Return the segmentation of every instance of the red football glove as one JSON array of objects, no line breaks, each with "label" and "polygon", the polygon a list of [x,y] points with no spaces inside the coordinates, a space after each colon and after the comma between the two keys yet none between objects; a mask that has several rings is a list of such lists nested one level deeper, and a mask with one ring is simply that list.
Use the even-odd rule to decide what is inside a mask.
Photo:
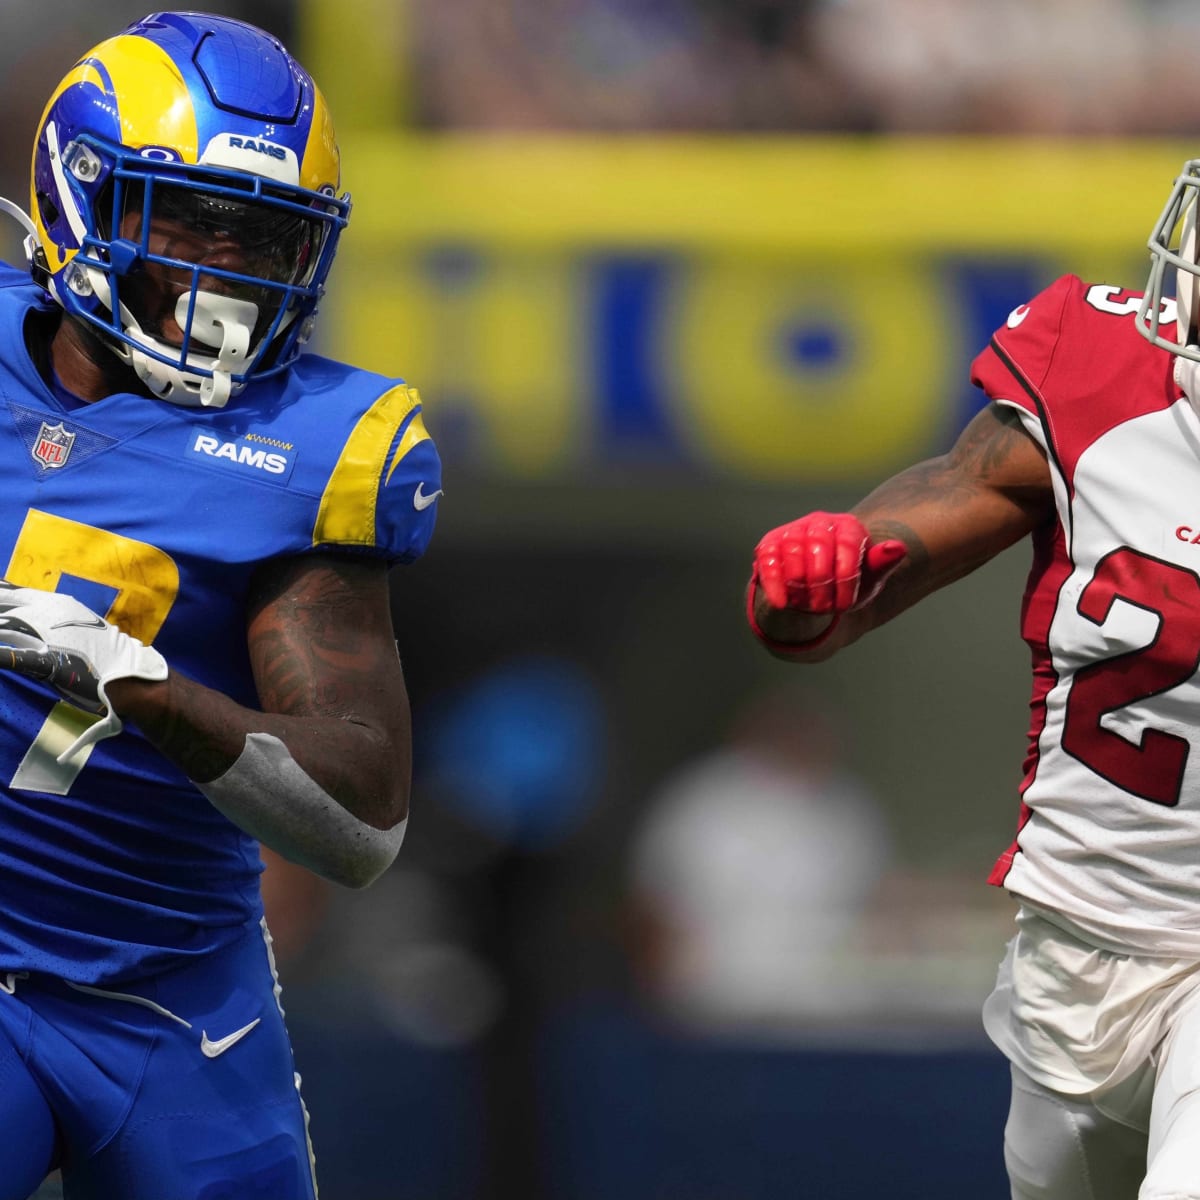
[{"label": "red football glove", "polygon": [[824,640],[843,613],[862,607],[877,595],[886,580],[906,556],[907,548],[900,540],[888,539],[872,544],[867,529],[853,514],[814,512],[768,532],[756,546],[747,606],[751,627],[761,640],[772,643],[758,626],[753,614],[756,585],[760,586],[773,608],[834,616],[834,623],[817,640]]}]

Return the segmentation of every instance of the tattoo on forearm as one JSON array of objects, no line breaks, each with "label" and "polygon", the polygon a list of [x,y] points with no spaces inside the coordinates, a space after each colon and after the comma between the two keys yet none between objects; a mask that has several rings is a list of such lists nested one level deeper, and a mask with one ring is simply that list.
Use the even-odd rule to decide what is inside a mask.
[{"label": "tattoo on forearm", "polygon": [[921,566],[929,560],[929,552],[923,541],[908,524],[894,519],[869,520],[868,527],[873,542],[894,539],[904,542],[908,550],[908,563]]},{"label": "tattoo on forearm", "polygon": [[172,703],[159,712],[153,722],[144,726],[144,730],[154,743],[170,755],[190,778],[207,781],[222,773],[240,750],[240,744],[221,745],[212,741],[200,731],[221,727],[222,719],[221,713],[225,698],[200,688],[176,675],[171,678],[169,685],[176,696],[185,691],[191,692],[185,703]]},{"label": "tattoo on forearm", "polygon": [[974,418],[949,453],[912,466],[879,487],[855,509],[876,541],[894,537],[907,545],[908,557],[891,578],[872,613],[884,620],[933,591],[972,571],[1053,513],[1051,492],[1043,461],[1015,411],[993,404]]}]

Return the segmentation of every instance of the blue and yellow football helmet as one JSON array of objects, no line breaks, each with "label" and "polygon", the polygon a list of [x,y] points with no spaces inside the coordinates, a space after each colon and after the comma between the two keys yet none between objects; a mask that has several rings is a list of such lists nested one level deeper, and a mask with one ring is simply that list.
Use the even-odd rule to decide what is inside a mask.
[{"label": "blue and yellow football helmet", "polygon": [[310,76],[272,35],[238,20],[195,13],[159,12],[142,19],[84,55],[55,89],[41,119],[33,152],[29,249],[33,272],[65,310],[94,327],[155,395],[178,404],[220,407],[249,380],[279,372],[294,360],[307,338],[351,203],[340,191],[340,160],[329,110]]}]

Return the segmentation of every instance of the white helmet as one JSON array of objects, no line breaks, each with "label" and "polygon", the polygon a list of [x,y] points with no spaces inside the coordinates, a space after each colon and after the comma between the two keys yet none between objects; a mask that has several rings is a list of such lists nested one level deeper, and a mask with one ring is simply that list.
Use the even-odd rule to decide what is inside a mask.
[{"label": "white helmet", "polygon": [[1176,180],[1168,201],[1156,223],[1148,241],[1151,258],[1150,274],[1137,316],[1137,329],[1151,342],[1189,361],[1200,363],[1200,263],[1197,256],[1197,205],[1200,200],[1200,160],[1188,160]]}]

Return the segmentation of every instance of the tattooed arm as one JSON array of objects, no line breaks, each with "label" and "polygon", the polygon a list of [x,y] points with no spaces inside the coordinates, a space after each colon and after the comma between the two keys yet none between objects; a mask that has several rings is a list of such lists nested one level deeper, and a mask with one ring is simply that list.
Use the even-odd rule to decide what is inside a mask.
[{"label": "tattooed arm", "polygon": [[110,700],[120,715],[135,722],[157,747],[201,786],[225,776],[244,754],[248,735],[261,734],[278,740],[307,779],[358,822],[375,830],[390,830],[406,818],[411,767],[410,719],[408,701],[391,625],[386,566],[380,562],[328,555],[313,555],[270,563],[260,573],[247,617],[250,654],[263,712],[245,708],[225,696],[172,671],[162,683],[123,678],[109,686]]},{"label": "tattooed arm", "polygon": [[855,600],[813,599],[814,589],[789,587],[787,603],[773,604],[761,586],[753,596],[753,614],[763,634],[779,647],[813,642],[811,649],[787,649],[783,656],[803,661],[824,659],[939,588],[965,576],[1053,516],[1053,495],[1049,469],[1041,448],[1025,432],[1014,410],[993,404],[974,417],[949,453],[910,467],[881,485],[853,509],[874,547],[893,539],[899,544],[881,574],[887,581],[866,604],[860,600],[872,593],[872,556],[854,564]]}]

